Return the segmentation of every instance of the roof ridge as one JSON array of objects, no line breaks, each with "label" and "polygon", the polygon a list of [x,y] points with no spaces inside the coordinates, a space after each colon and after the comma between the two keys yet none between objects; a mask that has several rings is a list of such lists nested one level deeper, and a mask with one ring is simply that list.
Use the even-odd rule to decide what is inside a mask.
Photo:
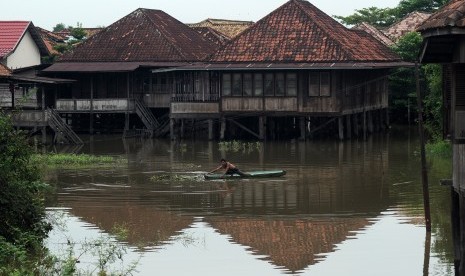
[{"label": "roof ridge", "polygon": [[342,52],[343,51],[349,58],[349,55],[352,59],[354,58],[354,54],[352,50],[352,48],[346,49],[348,48],[343,46],[345,45],[339,41],[339,36],[335,36],[333,32],[329,32],[326,28],[321,26],[320,22],[316,21],[307,11],[307,7],[302,6],[305,1],[305,5],[311,5],[312,8],[322,15],[328,18],[336,23],[339,28],[339,26],[345,29],[343,30],[346,31],[350,31],[347,29],[334,19],[323,12],[315,6],[310,3],[310,2],[302,0],[291,0],[287,3],[294,2],[295,2],[295,4],[299,6],[302,11],[319,29],[328,35],[333,41],[337,42],[338,45]]},{"label": "roof ridge", "polygon": [[[150,9],[145,9],[140,8],[141,12],[142,10],[144,15],[155,27],[152,31],[156,33],[157,32],[161,35],[164,40],[168,42],[169,46],[175,50],[183,59],[188,60],[187,56],[184,54],[182,52],[173,42],[163,31],[160,31],[157,25],[147,13],[148,12],[146,11]],[[153,11],[158,11],[164,13],[163,11],[159,10],[155,10]],[[182,24],[185,24],[181,22],[179,22]]]}]

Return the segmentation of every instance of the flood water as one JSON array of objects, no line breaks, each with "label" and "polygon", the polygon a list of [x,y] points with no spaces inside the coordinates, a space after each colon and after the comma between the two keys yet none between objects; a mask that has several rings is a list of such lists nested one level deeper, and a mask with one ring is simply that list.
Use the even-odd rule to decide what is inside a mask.
[{"label": "flood water", "polygon": [[[123,140],[118,136],[93,136],[78,152],[114,156],[124,160],[113,166],[86,168],[58,169],[49,171],[47,181],[55,187],[55,193],[48,204],[50,214],[59,215],[62,225],[52,232],[46,244],[56,254],[65,254],[70,240],[78,245],[102,235],[112,238],[116,226],[127,230],[127,236],[118,240],[125,250],[122,262],[111,267],[116,271],[121,271],[137,260],[136,275],[386,275],[453,275],[453,258],[450,223],[450,187],[439,186],[439,179],[451,177],[450,160],[434,159],[429,161],[429,175],[433,232],[431,236],[426,235],[424,220],[417,133],[417,129],[393,128],[389,134],[375,135],[367,141],[344,141],[266,142],[260,148],[252,147],[246,150],[228,151],[220,150],[218,142],[151,140]],[[243,170],[263,170],[284,169],[288,174],[281,178],[207,181],[203,179],[202,174],[216,167],[223,156]],[[79,255],[81,268],[90,272],[97,261],[96,255],[86,252]],[[57,147],[56,151],[69,151],[73,148]],[[75,251],[83,250],[76,245]]]}]

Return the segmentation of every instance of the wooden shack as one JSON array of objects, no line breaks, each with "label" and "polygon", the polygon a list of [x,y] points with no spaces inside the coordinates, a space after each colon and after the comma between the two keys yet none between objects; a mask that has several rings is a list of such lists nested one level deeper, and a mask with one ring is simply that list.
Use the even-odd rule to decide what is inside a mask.
[{"label": "wooden shack", "polygon": [[443,64],[443,97],[445,124],[445,134],[451,138],[453,149],[453,178],[452,215],[455,250],[455,261],[456,275],[465,275],[465,0],[453,0],[435,13],[418,28],[424,39],[423,47],[420,58],[422,63],[438,63]]},{"label": "wooden shack", "polygon": [[[210,57],[208,62],[196,63],[172,69],[179,84],[172,90],[171,115],[171,137],[184,136],[186,126],[208,125],[208,138],[232,139],[245,137],[259,139],[303,139],[319,134],[324,137],[333,136],[343,139],[355,136],[363,137],[389,124],[388,113],[388,77],[390,68],[407,65],[387,47],[364,31],[348,29],[305,0],[290,0],[241,33]],[[165,71],[153,70],[154,75],[167,73]]]},{"label": "wooden shack", "polygon": [[123,130],[127,134],[131,128],[145,128],[151,136],[162,135],[167,126],[171,98],[170,91],[176,85],[174,75],[170,73],[153,75],[150,70],[175,67],[202,60],[217,49],[218,45],[202,36],[194,30],[160,10],[138,9],[95,34],[79,45],[71,52],[64,55],[59,61],[43,71],[43,73],[55,76],[77,79],[76,84],[70,89],[59,91],[55,109],[76,129],[89,130],[89,132]]}]

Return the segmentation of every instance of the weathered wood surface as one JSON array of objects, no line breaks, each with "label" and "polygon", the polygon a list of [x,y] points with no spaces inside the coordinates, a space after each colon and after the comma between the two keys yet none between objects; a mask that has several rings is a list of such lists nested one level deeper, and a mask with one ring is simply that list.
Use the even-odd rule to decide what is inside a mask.
[{"label": "weathered wood surface", "polygon": [[197,113],[200,114],[219,113],[219,103],[181,103],[175,102],[177,103],[171,103],[171,113],[174,114]]},{"label": "weathered wood surface", "polygon": [[[134,100],[120,99],[94,99],[92,103],[92,111],[97,112],[124,112],[128,111],[133,112],[134,110]],[[91,99],[59,99],[56,103],[56,110],[63,112],[91,112]]]},{"label": "weathered wood surface", "polygon": [[171,100],[171,96],[172,95],[164,93],[166,94],[144,94],[143,97],[143,102],[150,108],[169,108],[170,106]]},{"label": "weathered wood surface", "polygon": [[12,114],[12,119],[14,126],[25,127],[47,126],[49,117],[44,111],[38,110],[23,110],[23,111],[15,113]]},{"label": "weathered wood surface", "polygon": [[275,111],[279,112],[284,111],[293,112],[297,112],[297,97],[268,97],[270,98],[265,98],[265,111]]},{"label": "weathered wood surface", "polygon": [[250,97],[246,98],[240,97],[227,97],[222,98],[222,111],[228,112],[243,111],[262,111],[263,109],[263,98],[259,97]]},{"label": "weathered wood surface", "polygon": [[462,195],[465,195],[465,144],[454,144],[453,147],[453,182],[454,188],[462,192]]}]

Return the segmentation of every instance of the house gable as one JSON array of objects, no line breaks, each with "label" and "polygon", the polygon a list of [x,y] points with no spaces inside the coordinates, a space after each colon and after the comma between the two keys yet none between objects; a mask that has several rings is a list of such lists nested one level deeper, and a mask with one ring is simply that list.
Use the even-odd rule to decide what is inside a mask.
[{"label": "house gable", "polygon": [[381,43],[364,35],[357,31],[349,30],[308,2],[300,0],[291,0],[259,21],[229,43],[212,57],[212,62],[282,62],[286,63],[293,62],[371,62],[399,61],[401,59]]},{"label": "house gable", "polygon": [[142,9],[138,9],[97,33],[78,46],[70,53],[63,55],[60,61],[83,62],[141,62],[154,61],[177,62],[200,61],[216,50],[218,46],[203,37],[195,31],[179,21],[162,11],[158,10]]}]

